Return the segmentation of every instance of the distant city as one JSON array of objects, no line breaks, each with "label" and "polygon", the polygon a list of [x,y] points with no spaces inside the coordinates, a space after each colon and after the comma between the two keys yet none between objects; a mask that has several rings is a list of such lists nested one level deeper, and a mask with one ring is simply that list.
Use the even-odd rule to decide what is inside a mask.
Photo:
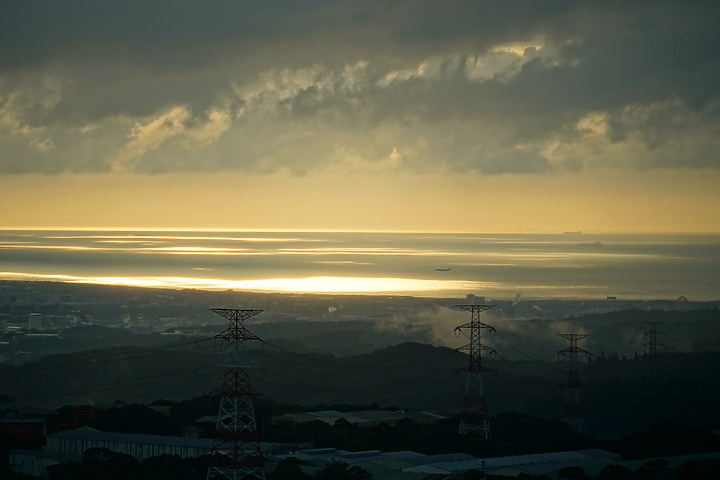
[{"label": "distant city", "polygon": [[[0,431],[14,440],[3,448],[9,471],[46,478],[49,472],[69,472],[94,449],[111,447],[109,455],[131,455],[139,468],[157,455],[172,455],[203,470],[222,449],[211,439],[221,422],[211,393],[221,381],[220,358],[228,348],[217,348],[220,339],[261,339],[258,348],[243,353],[261,368],[250,374],[251,388],[268,400],[253,400],[259,436],[257,459],[267,463],[268,480],[272,475],[298,462],[304,475],[319,475],[339,466],[377,478],[420,479],[432,474],[460,475],[469,480],[479,471],[489,476],[510,471],[541,477],[580,469],[601,479],[601,469],[643,470],[642,455],[660,455],[659,448],[643,453],[600,438],[623,439],[667,419],[692,428],[701,421],[720,424],[720,418],[708,405],[720,400],[720,393],[711,386],[718,374],[713,359],[720,354],[720,301],[694,302],[682,297],[664,300],[634,300],[615,297],[581,300],[494,299],[468,292],[462,299],[375,295],[281,294],[126,287],[44,282],[0,281]],[[398,435],[408,429],[428,429],[428,444],[415,451],[394,452],[382,438],[389,427]],[[700,442],[667,447],[667,454],[698,453],[698,448],[716,449],[704,429],[686,431]],[[660,396],[669,383],[678,383],[677,372],[693,383],[681,393],[688,408],[669,410],[675,402]],[[227,321],[234,311],[253,313],[237,334],[229,333]],[[518,428],[556,439],[542,446],[509,433]],[[480,397],[468,390],[474,370],[486,385]],[[347,425],[367,432],[367,443],[352,441]],[[649,408],[636,388],[659,398]],[[429,438],[459,438],[441,447]],[[508,456],[501,448],[508,443],[521,455]],[[654,434],[666,443],[675,430]],[[609,409],[608,398],[626,398]],[[482,353],[482,365],[467,361]],[[140,419],[153,430],[132,426]],[[719,454],[697,460],[710,463]],[[227,318],[212,313],[218,308]]]}]

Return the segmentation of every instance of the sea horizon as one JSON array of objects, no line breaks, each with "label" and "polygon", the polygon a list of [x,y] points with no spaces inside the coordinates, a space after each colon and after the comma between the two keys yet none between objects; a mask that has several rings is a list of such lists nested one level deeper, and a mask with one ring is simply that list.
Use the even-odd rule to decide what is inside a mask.
[{"label": "sea horizon", "polygon": [[612,298],[646,300],[686,298],[701,301],[720,300],[720,233],[594,233],[588,232],[522,233],[392,232],[244,229],[114,229],[95,228],[7,229],[0,230],[0,280],[52,281],[182,289],[231,290],[260,292],[391,295],[434,297],[464,297],[469,294],[495,299],[601,299]]}]

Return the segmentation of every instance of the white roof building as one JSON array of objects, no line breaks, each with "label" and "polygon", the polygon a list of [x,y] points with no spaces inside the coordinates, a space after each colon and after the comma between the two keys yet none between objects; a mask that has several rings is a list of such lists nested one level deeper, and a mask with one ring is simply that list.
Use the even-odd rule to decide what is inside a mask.
[{"label": "white roof building", "polygon": [[567,466],[578,466],[613,463],[620,460],[620,455],[598,449],[588,449],[590,450],[570,451],[501,457],[445,462],[434,461],[404,468],[403,472],[435,474],[458,474],[474,469],[500,476],[516,476],[520,473],[538,475],[556,471]]}]

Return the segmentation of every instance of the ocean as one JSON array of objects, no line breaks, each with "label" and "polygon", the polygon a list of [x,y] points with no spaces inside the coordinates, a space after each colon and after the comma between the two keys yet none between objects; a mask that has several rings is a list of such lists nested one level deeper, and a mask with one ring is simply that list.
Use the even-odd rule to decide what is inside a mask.
[{"label": "ocean", "polygon": [[720,234],[590,234],[573,232],[553,234],[492,234],[384,233],[244,231],[225,232],[171,231],[74,231],[0,230],[0,280],[39,280],[171,288],[182,288],[268,292],[370,294],[457,298],[472,294],[490,299],[606,299],[676,299],[683,297],[693,301],[720,300]]}]

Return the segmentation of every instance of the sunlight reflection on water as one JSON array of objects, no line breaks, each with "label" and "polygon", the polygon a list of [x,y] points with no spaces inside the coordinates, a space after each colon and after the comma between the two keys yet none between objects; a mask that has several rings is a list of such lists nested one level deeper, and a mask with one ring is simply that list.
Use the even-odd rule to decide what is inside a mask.
[{"label": "sunlight reflection on water", "polygon": [[386,293],[391,292],[413,294],[436,292],[473,291],[498,288],[494,283],[456,280],[429,280],[402,278],[323,277],[291,278],[280,278],[256,280],[230,280],[183,277],[86,277],[63,275],[33,275],[11,272],[0,272],[0,276],[7,279],[24,280],[39,280],[108,285],[118,285],[142,287],[217,290],[233,290],[267,292],[328,293]]},{"label": "sunlight reflection on water", "polygon": [[715,300],[720,294],[720,235],[642,235],[484,234],[427,234],[324,232],[160,232],[16,231],[0,231],[0,274],[0,279],[75,282],[151,287],[270,292],[383,294],[419,295],[430,297],[466,296],[469,292],[495,298],[522,296],[538,298],[601,298],[615,296],[642,298],[676,298],[681,295],[697,300]]}]

